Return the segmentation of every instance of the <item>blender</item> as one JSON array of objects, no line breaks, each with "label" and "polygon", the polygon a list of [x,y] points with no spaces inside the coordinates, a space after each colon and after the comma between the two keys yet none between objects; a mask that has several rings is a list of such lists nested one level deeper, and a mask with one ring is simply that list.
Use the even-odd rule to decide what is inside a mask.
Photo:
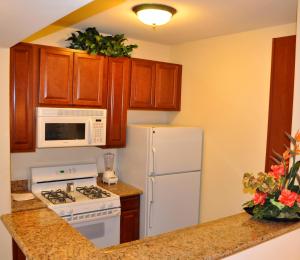
[{"label": "blender", "polygon": [[118,182],[118,178],[115,173],[113,169],[114,159],[114,154],[112,153],[105,153],[104,156],[104,163],[105,169],[102,180],[104,183],[108,183],[110,186],[110,184],[114,184]]}]

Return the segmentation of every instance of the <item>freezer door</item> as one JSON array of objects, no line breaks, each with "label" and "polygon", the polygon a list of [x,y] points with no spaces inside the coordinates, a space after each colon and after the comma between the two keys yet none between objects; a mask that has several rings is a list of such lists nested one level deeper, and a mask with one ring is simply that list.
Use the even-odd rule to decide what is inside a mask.
[{"label": "freezer door", "polygon": [[201,128],[185,127],[161,127],[157,128],[153,128],[152,135],[152,153],[153,167],[152,172],[156,175],[171,173],[186,172],[197,171],[201,170],[202,152],[202,140],[203,132]]},{"label": "freezer door", "polygon": [[148,183],[149,187],[148,192],[148,222],[147,235],[151,236],[194,225],[199,223],[200,184],[200,172],[189,172],[187,173],[157,176],[148,178]]}]

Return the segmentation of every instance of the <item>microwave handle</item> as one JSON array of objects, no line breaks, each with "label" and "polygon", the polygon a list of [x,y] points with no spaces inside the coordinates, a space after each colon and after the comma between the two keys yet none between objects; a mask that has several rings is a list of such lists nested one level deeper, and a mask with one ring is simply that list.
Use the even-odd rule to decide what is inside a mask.
[{"label": "microwave handle", "polygon": [[93,124],[92,119],[89,119],[89,128],[88,143],[91,144],[92,144],[93,129]]}]

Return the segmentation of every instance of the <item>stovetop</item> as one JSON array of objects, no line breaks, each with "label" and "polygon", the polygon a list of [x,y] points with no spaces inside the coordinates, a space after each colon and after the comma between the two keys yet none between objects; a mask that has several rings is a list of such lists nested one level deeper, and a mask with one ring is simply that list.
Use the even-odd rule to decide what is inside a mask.
[{"label": "stovetop", "polygon": [[71,202],[75,202],[76,201],[75,197],[60,189],[56,189],[58,190],[43,191],[42,190],[41,195],[51,202],[51,203],[56,204],[67,203]]},{"label": "stovetop", "polygon": [[113,195],[109,192],[99,187],[92,185],[88,186],[80,186],[76,187],[76,191],[72,192],[67,192],[61,189],[51,190],[41,191],[41,195],[49,201],[50,203],[55,204],[59,204],[70,203],[74,202],[98,199],[108,198],[112,196]]},{"label": "stovetop", "polygon": [[[40,199],[51,209],[61,216],[76,216],[79,214],[90,214],[90,212],[96,212],[100,211],[109,214],[116,209],[120,209],[120,197],[117,195],[97,186],[97,164],[75,164],[71,165],[53,166],[31,168],[32,180],[32,193]],[[67,192],[68,187],[71,191]]]},{"label": "stovetop", "polygon": [[76,187],[76,191],[77,191],[86,196],[90,199],[97,199],[102,198],[111,197],[111,194],[108,192],[100,188],[93,185],[92,186]]}]

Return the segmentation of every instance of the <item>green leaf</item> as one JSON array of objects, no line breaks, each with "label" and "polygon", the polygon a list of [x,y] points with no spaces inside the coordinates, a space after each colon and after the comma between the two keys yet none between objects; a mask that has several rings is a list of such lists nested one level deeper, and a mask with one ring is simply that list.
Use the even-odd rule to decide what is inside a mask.
[{"label": "green leaf", "polygon": [[274,200],[276,199],[270,199],[270,202],[280,210],[281,210],[286,206],[281,203],[277,201]]},{"label": "green leaf", "polygon": [[85,31],[77,31],[72,33],[70,37],[65,40],[70,42],[68,47],[73,49],[77,49],[86,50],[90,54],[102,54],[107,56],[118,57],[124,56],[129,58],[133,49],[139,47],[135,44],[126,46],[124,43],[127,39],[125,38],[124,34],[109,35],[105,36],[100,34],[95,27],[90,27],[85,29]]}]

